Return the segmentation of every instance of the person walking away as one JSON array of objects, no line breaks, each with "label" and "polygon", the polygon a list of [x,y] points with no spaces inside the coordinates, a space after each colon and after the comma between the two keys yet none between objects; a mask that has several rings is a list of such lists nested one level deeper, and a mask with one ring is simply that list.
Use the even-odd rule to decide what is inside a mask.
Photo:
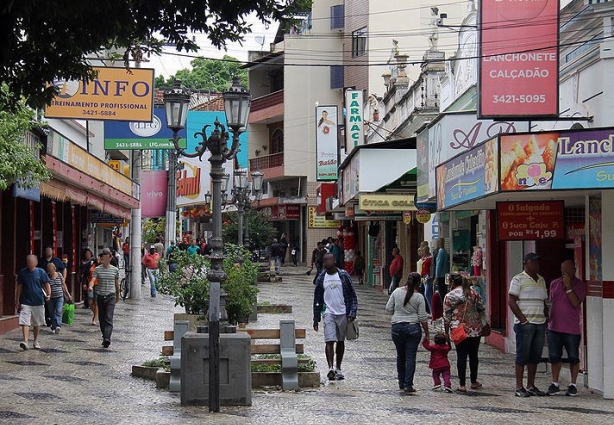
[{"label": "person walking away", "polygon": [[151,298],[156,298],[157,291],[156,289],[158,266],[159,255],[153,246],[144,256],[142,262],[147,271],[147,275],[150,283],[150,290]]},{"label": "person walking away", "polygon": [[427,303],[428,311],[432,311],[432,307],[431,303],[433,294],[433,280],[431,274],[431,267],[433,260],[433,258],[430,252],[430,249],[428,245],[422,246],[422,267],[420,271],[423,279],[424,285],[424,293]]},{"label": "person walking away", "polygon": [[342,362],[345,351],[345,342],[348,324],[354,321],[357,315],[358,301],[350,276],[346,271],[336,267],[335,257],[331,254],[326,254],[323,259],[325,271],[318,276],[315,287],[313,308],[314,312],[314,322],[313,327],[316,333],[319,329],[319,322],[323,319],[325,344],[325,353],[329,369],[327,376],[329,380],[344,380],[344,375],[342,371]]},{"label": "person walking away", "polygon": [[295,241],[291,251],[291,256],[294,268],[295,267],[297,267],[298,259],[299,248],[299,244],[298,241]]},{"label": "person walking away", "polygon": [[359,279],[359,283],[361,286],[364,282],[364,276],[365,264],[366,266],[365,260],[361,253],[361,251],[356,251],[356,255],[354,260],[353,267],[356,275]]},{"label": "person walking away", "polygon": [[323,269],[323,258],[325,251],[321,242],[318,242],[316,248],[312,251],[311,264],[310,271],[312,271],[315,265],[316,271],[316,276],[320,275]]},{"label": "person walking away", "polygon": [[[547,317],[547,308],[545,302],[548,298],[545,280],[538,274],[540,269],[540,256],[534,253],[529,253],[524,256],[524,271],[512,278],[508,294],[509,298],[508,304],[515,317],[514,329],[516,336],[516,355],[515,364],[516,386],[515,395],[519,397],[544,396],[544,392],[540,391],[535,385],[537,366],[541,360],[544,343]],[[528,370],[527,385],[526,390],[523,384],[523,378],[525,366]]]},{"label": "person walking away", "polygon": [[159,258],[163,258],[164,257],[165,249],[163,242],[162,244],[162,240],[159,236],[158,238],[157,236],[156,241],[153,246],[154,247],[156,252],[159,256]]},{"label": "person walking away", "polygon": [[273,239],[273,242],[270,247],[270,258],[275,262],[276,272],[278,275],[281,274],[281,269],[282,261],[281,257],[283,252],[281,244],[279,243],[277,239]]},{"label": "person walking away", "polygon": [[88,288],[89,282],[91,278],[91,274],[93,270],[92,267],[95,263],[92,252],[88,247],[83,250],[80,266],[79,264],[79,273],[78,278],[83,290],[83,309],[91,309],[91,307],[88,298]]},{"label": "person walking away", "polygon": [[[63,275],[64,279],[66,279],[67,273],[66,265],[62,261],[60,258],[53,256],[53,248],[51,245],[47,245],[44,250],[43,256],[39,258],[38,263],[38,267],[46,272],[48,264],[52,263],[56,266],[56,270]],[[45,320],[47,327],[51,327],[51,313],[49,310],[47,303],[46,302],[44,307],[45,311]]]},{"label": "person walking away", "polygon": [[176,256],[177,255],[179,250],[176,244],[175,245],[175,241],[171,241],[169,246],[166,251],[166,256],[170,273],[174,273],[177,269],[178,265],[177,261]]},{"label": "person walking away", "polygon": [[434,338],[434,344],[430,344],[429,340],[425,337],[422,343],[425,349],[430,352],[429,368],[432,369],[432,376],[434,385],[433,390],[441,389],[441,380],[443,377],[444,387],[444,391],[448,393],[452,393],[451,384],[451,367],[448,358],[448,353],[452,350],[448,339],[444,333],[437,333]]},{"label": "person walking away", "polygon": [[450,331],[460,326],[464,327],[467,336],[465,340],[455,345],[457,356],[457,369],[459,380],[458,392],[467,393],[466,382],[467,357],[469,361],[471,389],[476,390],[483,386],[478,380],[479,357],[478,355],[481,338],[482,320],[485,310],[481,298],[477,292],[471,288],[471,282],[457,273],[450,276],[451,290],[444,298],[444,320],[446,333],[449,337]]},{"label": "person walking away", "polygon": [[390,265],[389,269],[389,273],[391,277],[391,281],[388,292],[390,295],[398,287],[402,277],[404,262],[403,258],[400,254],[399,248],[395,247],[392,251],[393,259]]},{"label": "person walking away", "polygon": [[435,272],[434,279],[435,277],[434,285],[436,285],[443,300],[447,292],[447,288],[445,278],[446,274],[449,273],[450,269],[449,255],[445,249],[445,239],[440,237],[437,241],[437,257],[435,263]]},{"label": "person walking away", "polygon": [[126,271],[128,271],[130,264],[129,257],[130,259],[130,242],[129,237],[127,237],[124,242],[122,246],[123,257],[124,261],[124,267]]},{"label": "person walking away", "polygon": [[54,264],[50,262],[47,267],[47,271],[51,292],[49,303],[49,310],[51,314],[51,327],[52,333],[59,334],[61,330],[64,300],[65,296],[69,301],[72,301],[72,297],[69,292],[62,274],[58,273]]},{"label": "person walking away", "polygon": [[29,337],[30,326],[33,326],[33,349],[41,349],[38,339],[40,327],[45,323],[45,302],[49,300],[51,291],[49,281],[49,277],[45,271],[37,267],[38,261],[36,256],[32,255],[28,255],[26,259],[27,267],[19,271],[17,278],[17,299],[19,303],[19,324],[22,329],[22,333],[23,339],[19,346],[24,350],[27,350]]},{"label": "person walking away", "polygon": [[281,238],[280,236],[281,253],[280,251],[281,263],[283,265],[285,265],[285,261],[289,244],[288,237],[286,233],[282,233]]},{"label": "person walking away", "polygon": [[[96,286],[93,291],[89,291],[89,279],[88,282],[88,292],[87,301],[93,314],[92,323],[93,327],[94,326],[98,325],[98,307],[96,299]],[[93,259],[92,266],[91,266],[88,274],[91,281],[95,268],[102,264],[102,252],[97,259]],[[97,285],[97,281],[95,281],[95,285]]]},{"label": "person walking away", "polygon": [[111,265],[112,251],[105,247],[102,252],[102,264],[96,267],[89,284],[89,291],[93,293],[94,287],[94,282],[97,281],[96,292],[96,300],[100,317],[100,327],[103,341],[102,344],[104,348],[108,348],[111,343],[111,337],[113,329],[113,321],[115,305],[120,296],[119,273],[118,268]]},{"label": "person walking away", "polygon": [[399,389],[408,395],[415,393],[414,380],[416,365],[416,358],[418,347],[422,338],[422,332],[424,332],[425,338],[429,340],[428,316],[426,312],[424,297],[417,291],[421,281],[420,273],[410,273],[404,287],[396,288],[390,296],[385,309],[392,314],[391,325],[391,335],[397,351],[397,373]]},{"label": "person walking away", "polygon": [[570,367],[571,381],[565,395],[570,396],[577,396],[576,382],[580,368],[579,349],[581,341],[581,316],[582,312],[581,305],[585,301],[587,291],[586,284],[575,276],[576,268],[573,261],[567,260],[561,264],[561,277],[551,282],[549,299],[550,303],[550,310],[547,335],[549,359],[552,365],[552,383],[547,391],[548,396],[560,393],[559,377],[562,364],[561,359],[564,346],[568,356]]}]

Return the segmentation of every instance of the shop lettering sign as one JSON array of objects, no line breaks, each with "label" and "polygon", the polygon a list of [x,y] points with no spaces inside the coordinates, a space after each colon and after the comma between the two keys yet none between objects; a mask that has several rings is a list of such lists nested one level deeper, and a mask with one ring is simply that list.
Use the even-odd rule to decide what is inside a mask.
[{"label": "shop lettering sign", "polygon": [[566,230],[564,226],[564,201],[538,202],[498,202],[496,208],[497,212],[498,232],[498,236],[499,240],[550,240],[565,239],[566,235]]},{"label": "shop lettering sign", "polygon": [[354,147],[364,143],[364,121],[363,116],[364,112],[363,103],[363,92],[360,90],[347,90],[345,98],[347,112],[346,135],[346,146],[349,152]]},{"label": "shop lettering sign", "polygon": [[414,200],[412,195],[374,194],[359,194],[359,209],[363,211],[408,211],[415,210]]},{"label": "shop lettering sign", "polygon": [[201,169],[196,167],[191,177],[187,177],[187,170],[181,170],[178,174],[176,189],[177,196],[196,197],[200,194],[201,182],[200,183]]}]

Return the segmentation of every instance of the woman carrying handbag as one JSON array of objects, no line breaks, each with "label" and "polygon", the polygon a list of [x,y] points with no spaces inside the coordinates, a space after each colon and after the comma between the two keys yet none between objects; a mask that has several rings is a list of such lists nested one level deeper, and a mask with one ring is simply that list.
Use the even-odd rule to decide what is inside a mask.
[{"label": "woman carrying handbag", "polygon": [[485,310],[480,296],[471,286],[470,281],[459,274],[451,274],[450,278],[451,290],[444,299],[444,317],[446,334],[451,336],[457,352],[457,367],[460,384],[457,392],[467,393],[466,380],[467,357],[469,359],[471,389],[476,390],[483,386],[477,379],[479,362],[478,353],[483,330],[482,321]]}]

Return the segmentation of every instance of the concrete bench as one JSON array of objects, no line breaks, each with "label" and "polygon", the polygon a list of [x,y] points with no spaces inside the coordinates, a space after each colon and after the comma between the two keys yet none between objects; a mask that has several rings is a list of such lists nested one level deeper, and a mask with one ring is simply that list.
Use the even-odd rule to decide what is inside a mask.
[{"label": "concrete bench", "polygon": [[161,353],[166,356],[170,356],[170,363],[171,373],[169,387],[170,392],[179,392],[181,387],[181,339],[189,330],[189,321],[176,321],[174,324],[174,331],[166,331],[164,334],[165,341],[173,341],[173,346],[164,346]]},{"label": "concrete bench", "polygon": [[[307,359],[298,359],[297,354],[304,354],[304,344],[296,344],[296,339],[305,339],[306,335],[306,329],[296,329],[294,320],[281,320],[279,329],[244,329],[239,331],[248,333],[252,339],[251,350],[251,354],[279,354],[281,359],[253,359],[251,363],[260,364],[277,364],[281,363],[282,387],[285,390],[299,390],[298,373],[298,364],[301,362],[307,362]],[[255,344],[255,340],[275,340],[279,339],[280,344]]]}]

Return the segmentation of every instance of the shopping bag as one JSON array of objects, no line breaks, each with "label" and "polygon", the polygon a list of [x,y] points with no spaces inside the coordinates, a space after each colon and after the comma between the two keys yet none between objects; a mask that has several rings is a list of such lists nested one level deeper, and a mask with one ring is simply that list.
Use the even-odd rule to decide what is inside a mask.
[{"label": "shopping bag", "polygon": [[359,327],[356,319],[348,324],[346,335],[346,339],[351,341],[353,340],[357,340],[359,337]]},{"label": "shopping bag", "polygon": [[71,325],[74,323],[75,309],[75,305],[72,303],[68,304],[65,304],[63,309],[62,322],[64,324]]}]

